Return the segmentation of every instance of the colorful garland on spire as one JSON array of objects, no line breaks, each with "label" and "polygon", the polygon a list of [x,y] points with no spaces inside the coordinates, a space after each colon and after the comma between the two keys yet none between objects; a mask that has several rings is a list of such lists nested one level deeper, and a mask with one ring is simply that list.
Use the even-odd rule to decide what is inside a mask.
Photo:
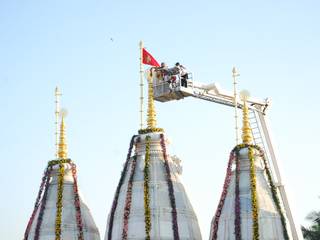
[{"label": "colorful garland on spire", "polygon": [[128,227],[129,219],[131,208],[132,199],[132,195],[133,179],[136,167],[137,156],[134,156],[133,159],[131,167],[130,177],[129,178],[126,196],[125,206],[124,211],[123,221],[123,225],[122,240],[127,240],[128,238]]},{"label": "colorful garland on spire", "polygon": [[55,240],[60,240],[61,238],[61,230],[62,216],[63,198],[63,191],[64,185],[63,187],[64,178],[64,174],[65,170],[64,163],[60,163],[59,166],[58,184],[57,191],[57,200],[56,205],[57,211],[56,211],[55,230]]},{"label": "colorful garland on spire", "polygon": [[48,170],[47,175],[45,186],[45,188],[42,200],[41,201],[41,206],[39,212],[36,226],[35,231],[35,235],[34,240],[39,240],[40,234],[40,229],[42,224],[44,212],[46,205],[47,198],[49,186],[52,169],[52,166],[51,166],[47,168],[49,168],[49,172]]},{"label": "colorful garland on spire", "polygon": [[76,219],[78,231],[78,240],[82,240],[84,239],[83,228],[82,217],[81,212],[81,208],[80,199],[78,191],[77,174],[76,166],[73,162],[71,165],[72,174],[74,183],[73,184],[74,201],[76,213]]},{"label": "colorful garland on spire", "polygon": [[229,159],[226,176],[225,179],[223,187],[223,189],[217,209],[212,223],[212,229],[211,236],[212,236],[211,240],[216,240],[217,238],[218,229],[220,217],[221,215],[222,209],[224,205],[225,199],[228,192],[228,188],[230,184],[232,172],[232,165],[235,158],[235,152],[233,149],[230,154]]},{"label": "colorful garland on spire", "polygon": [[49,168],[48,166],[44,172],[41,183],[40,187],[36,200],[34,207],[34,209],[30,218],[28,222],[27,227],[25,231],[24,238],[24,240],[27,240],[30,232],[31,226],[34,220],[34,218],[38,209],[39,205],[40,205],[41,201],[42,194],[45,188],[45,186],[47,182],[49,170]]},{"label": "colorful garland on spire", "polygon": [[125,164],[124,165],[118,185],[116,191],[115,196],[113,201],[112,206],[110,213],[110,217],[108,227],[108,240],[112,240],[112,234],[114,218],[115,212],[118,204],[118,200],[120,192],[122,186],[126,175],[133,146],[134,142],[134,138],[137,136],[135,134],[131,139],[129,148]]},{"label": "colorful garland on spire", "polygon": [[166,178],[168,187],[170,202],[172,210],[172,225],[174,240],[180,240],[179,231],[177,219],[177,213],[176,204],[173,186],[170,169],[167,157],[166,147],[165,143],[164,136],[163,134],[160,134],[160,144],[161,144],[164,161],[164,165],[166,172]]},{"label": "colorful garland on spire", "polygon": [[236,150],[235,155],[236,153],[235,164],[236,162],[235,175],[235,222],[234,220],[235,228],[235,236],[236,240],[241,240],[241,214],[240,195],[239,185],[240,179],[240,166],[239,155],[239,151]]},{"label": "colorful garland on spire", "polygon": [[151,238],[150,234],[151,228],[151,218],[150,199],[149,192],[150,172],[150,142],[151,138],[150,136],[146,136],[146,149],[145,158],[144,177],[144,198],[145,218],[145,226],[146,240],[150,240]]},{"label": "colorful garland on spire", "polygon": [[271,172],[267,163],[267,161],[264,153],[262,149],[258,146],[254,146],[259,152],[264,164],[266,173],[271,190],[273,200],[274,200],[277,210],[280,215],[280,219],[283,227],[283,232],[284,238],[285,240],[289,240],[289,236],[286,225],[286,219],[283,212],[279,199],[277,190],[275,185],[272,179]]},{"label": "colorful garland on spire", "polygon": [[259,240],[259,223],[258,219],[259,215],[258,210],[258,201],[256,187],[256,175],[255,170],[256,172],[255,165],[254,152],[254,148],[251,146],[249,146],[248,151],[249,158],[250,164],[250,180],[251,194],[252,214],[252,218],[253,224],[252,229],[253,227],[252,239],[255,240]]}]

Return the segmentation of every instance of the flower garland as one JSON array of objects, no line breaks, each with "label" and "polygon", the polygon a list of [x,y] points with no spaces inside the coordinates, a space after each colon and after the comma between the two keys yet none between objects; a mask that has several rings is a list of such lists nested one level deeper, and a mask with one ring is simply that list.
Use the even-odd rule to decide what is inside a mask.
[{"label": "flower garland", "polygon": [[76,166],[73,162],[71,165],[73,180],[74,180],[73,187],[74,197],[74,201],[76,213],[76,219],[78,231],[78,240],[82,240],[84,239],[83,230],[83,226],[81,214],[80,199],[78,191],[77,177],[77,173]]},{"label": "flower garland", "polygon": [[239,150],[237,151],[236,149],[236,156],[235,161],[236,165],[235,174],[235,222],[234,220],[235,228],[235,236],[236,240],[241,240],[241,214],[240,195],[239,185],[240,177],[240,171],[239,154]]},{"label": "flower garland", "polygon": [[256,187],[256,175],[255,171],[254,154],[254,149],[251,145],[250,147],[249,145],[248,152],[250,163],[250,176],[251,196],[252,210],[253,230],[253,240],[258,240],[259,238],[259,232],[258,213],[258,203]]},{"label": "flower garland", "polygon": [[144,198],[145,218],[145,226],[146,240],[150,240],[151,239],[150,235],[151,227],[151,217],[150,202],[149,189],[150,171],[149,166],[150,168],[150,142],[151,138],[150,136],[146,136],[146,149],[145,158],[144,177]]},{"label": "flower garland", "polygon": [[254,147],[260,152],[260,156],[261,156],[264,163],[267,176],[271,190],[273,200],[274,200],[277,210],[280,215],[280,219],[283,227],[283,232],[284,238],[285,240],[289,240],[289,237],[288,232],[286,226],[286,220],[282,210],[278,195],[276,187],[272,179],[270,170],[266,160],[265,155],[263,151],[260,147],[256,146]]},{"label": "flower garland", "polygon": [[125,206],[124,210],[123,225],[122,240],[127,240],[128,238],[128,225],[131,208],[132,199],[132,195],[133,179],[136,167],[136,164],[137,156],[134,156],[133,158],[130,175],[128,183],[127,191],[126,196]]},{"label": "flower garland", "polygon": [[136,136],[135,134],[131,139],[129,148],[125,164],[122,172],[121,175],[116,191],[115,196],[113,201],[111,210],[110,215],[108,230],[108,240],[111,240],[112,238],[112,234],[114,217],[117,205],[118,205],[118,200],[121,187],[123,184],[129,163],[133,146],[134,140],[134,139]]},{"label": "flower garland", "polygon": [[52,166],[48,167],[47,177],[46,180],[44,193],[41,201],[41,205],[38,216],[37,221],[36,227],[35,230],[35,235],[34,240],[38,240],[39,238],[40,232],[40,228],[42,223],[44,212],[46,206],[46,202],[48,193],[50,178],[50,177],[52,170]]},{"label": "flower garland", "polygon": [[176,200],[175,199],[173,184],[172,182],[170,169],[167,157],[166,147],[164,137],[164,136],[161,132],[160,137],[160,144],[161,144],[164,161],[164,164],[166,172],[166,178],[168,187],[169,195],[172,211],[172,226],[174,238],[174,240],[180,240],[179,231],[177,220]]},{"label": "flower garland", "polygon": [[52,160],[48,162],[48,166],[50,167],[58,164],[67,163],[71,164],[72,160],[71,162],[71,159],[59,159],[57,160]]},{"label": "flower garland", "polygon": [[165,131],[161,128],[145,128],[147,129],[142,129],[138,130],[139,135],[140,134],[144,134],[158,132],[163,132]]},{"label": "flower garland", "polygon": [[232,164],[234,160],[235,156],[235,152],[233,149],[230,154],[227,170],[227,171],[223,187],[223,190],[220,199],[215,215],[214,219],[212,223],[212,232],[211,234],[212,238],[210,239],[214,240],[217,239],[217,236],[219,221],[224,204],[227,193],[228,188],[230,184],[232,171]]},{"label": "flower garland", "polygon": [[59,165],[58,185],[57,190],[57,201],[56,205],[57,209],[56,213],[55,230],[55,240],[60,240],[61,238],[61,230],[62,214],[63,196],[63,185],[65,168],[64,167],[64,163],[60,162]]},{"label": "flower garland", "polygon": [[38,209],[44,188],[47,181],[49,169],[49,167],[47,167],[43,175],[42,180],[38,194],[36,200],[34,207],[34,209],[30,218],[28,222],[27,227],[25,231],[24,238],[24,240],[27,240],[30,232],[31,226],[34,220],[34,218]]}]

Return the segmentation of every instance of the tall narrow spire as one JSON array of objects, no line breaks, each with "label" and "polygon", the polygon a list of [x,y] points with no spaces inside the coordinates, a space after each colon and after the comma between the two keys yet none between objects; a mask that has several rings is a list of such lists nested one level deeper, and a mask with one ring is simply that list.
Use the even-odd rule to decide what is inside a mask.
[{"label": "tall narrow spire", "polygon": [[241,92],[241,96],[243,103],[243,119],[242,136],[242,140],[244,144],[251,144],[252,142],[252,136],[251,129],[249,121],[249,110],[247,104],[247,100],[249,96],[249,92],[247,91],[243,91]]},{"label": "tall narrow spire", "polygon": [[60,139],[59,144],[58,157],[62,159],[66,159],[67,157],[67,147],[65,135],[65,127],[64,118],[66,114],[67,113],[63,112],[61,117],[60,132]]},{"label": "tall narrow spire", "polygon": [[153,94],[153,86],[151,74],[150,76],[149,73],[147,77],[148,81],[148,104],[147,121],[147,128],[152,129],[152,128],[156,128],[157,121],[156,120],[156,114],[154,101]]}]

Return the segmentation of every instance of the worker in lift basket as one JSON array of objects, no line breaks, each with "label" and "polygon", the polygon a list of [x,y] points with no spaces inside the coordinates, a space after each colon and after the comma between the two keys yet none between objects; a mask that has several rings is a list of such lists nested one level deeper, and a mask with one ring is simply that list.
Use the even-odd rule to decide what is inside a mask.
[{"label": "worker in lift basket", "polygon": [[156,75],[158,79],[160,79],[164,81],[167,81],[169,72],[168,71],[168,66],[163,62],[162,62],[160,67],[157,67],[155,68],[157,75]]},{"label": "worker in lift basket", "polygon": [[187,87],[187,82],[188,76],[187,69],[182,65],[178,62],[175,64],[175,66],[178,70],[179,68],[179,72],[181,79],[181,86],[186,87]]}]

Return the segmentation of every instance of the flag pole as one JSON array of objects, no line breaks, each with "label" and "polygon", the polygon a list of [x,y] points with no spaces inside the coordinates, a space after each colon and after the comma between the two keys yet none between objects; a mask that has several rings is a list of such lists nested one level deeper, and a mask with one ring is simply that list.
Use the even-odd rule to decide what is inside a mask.
[{"label": "flag pole", "polygon": [[139,45],[140,47],[140,129],[143,129],[143,104],[144,100],[143,93],[143,81],[144,75],[143,77],[144,72],[143,65],[143,41],[140,41]]},{"label": "flag pole", "polygon": [[235,127],[236,141],[236,145],[240,144],[239,143],[238,124],[238,110],[237,93],[237,86],[236,88],[237,81],[236,77],[240,76],[235,67],[233,67],[232,72],[233,82],[234,98],[235,114]]},{"label": "flag pole", "polygon": [[59,122],[60,106],[60,96],[62,95],[57,86],[55,89],[55,146],[56,150],[55,153],[55,157],[58,158],[59,140],[59,134],[58,136],[59,129],[59,125],[58,120]]}]

